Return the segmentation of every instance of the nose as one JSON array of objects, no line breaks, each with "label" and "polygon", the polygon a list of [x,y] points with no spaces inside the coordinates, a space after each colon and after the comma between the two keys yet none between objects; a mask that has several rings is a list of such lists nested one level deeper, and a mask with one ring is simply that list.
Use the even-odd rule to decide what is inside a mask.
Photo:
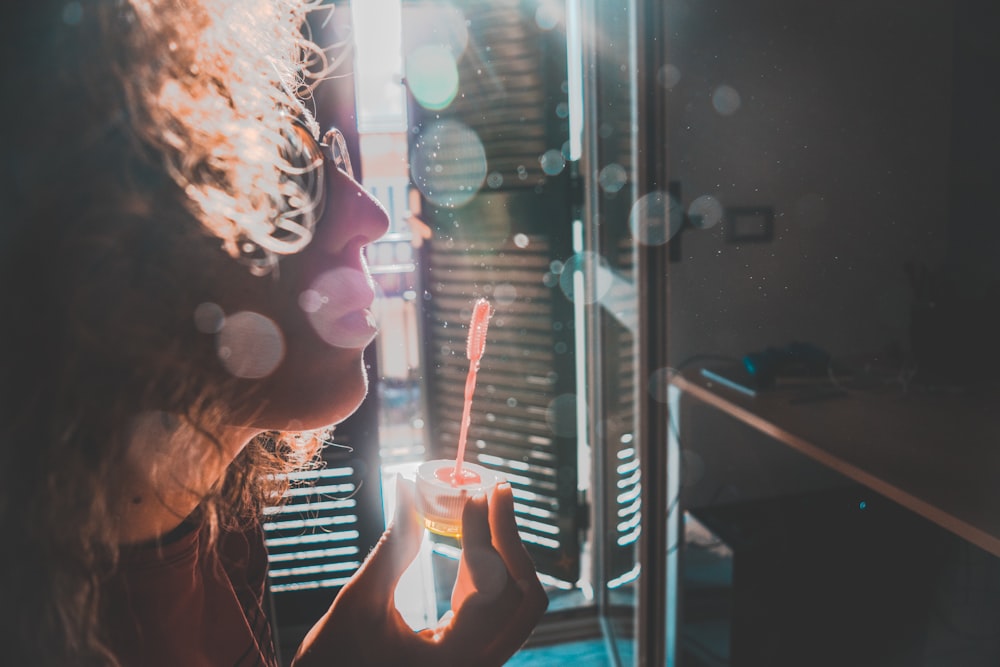
[{"label": "nose", "polygon": [[339,254],[350,244],[366,245],[378,239],[387,232],[389,225],[388,215],[382,205],[355,180],[328,162],[326,170],[326,182],[327,192],[324,212],[316,224],[313,243],[321,247],[328,253],[334,255]]}]

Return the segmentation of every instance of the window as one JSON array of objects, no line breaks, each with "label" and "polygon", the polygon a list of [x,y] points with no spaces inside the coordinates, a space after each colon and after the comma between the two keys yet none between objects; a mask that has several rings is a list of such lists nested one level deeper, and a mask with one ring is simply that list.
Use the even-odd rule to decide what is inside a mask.
[{"label": "window", "polygon": [[[495,308],[473,405],[466,459],[502,472],[513,485],[518,526],[550,593],[550,612],[535,642],[590,640],[615,664],[631,664],[635,654],[644,496],[654,487],[643,484],[640,408],[646,389],[636,378],[643,313],[637,287],[641,258],[629,220],[637,194],[635,16],[628,3],[486,0],[366,2],[334,5],[332,14],[317,13],[314,29],[332,41],[351,41],[354,77],[324,83],[337,108],[325,112],[323,88],[316,96],[323,122],[359,129],[347,136],[353,150],[360,147],[362,183],[383,202],[391,218],[389,234],[368,249],[369,262],[381,292],[378,305],[383,333],[370,350],[373,385],[367,405],[338,430],[337,442],[356,449],[330,448],[328,465],[310,491],[298,490],[288,511],[272,516],[272,589],[285,644],[293,645],[306,624],[325,609],[307,606],[329,600],[382,530],[381,514],[358,515],[394,472],[413,470],[422,459],[455,457],[468,360],[465,356],[467,326],[475,299],[486,296]],[[456,549],[445,538],[431,543],[413,577],[411,599],[400,602],[407,620],[432,622],[447,603]],[[665,221],[661,199],[643,211],[643,234]],[[386,41],[399,30],[398,53]]]}]

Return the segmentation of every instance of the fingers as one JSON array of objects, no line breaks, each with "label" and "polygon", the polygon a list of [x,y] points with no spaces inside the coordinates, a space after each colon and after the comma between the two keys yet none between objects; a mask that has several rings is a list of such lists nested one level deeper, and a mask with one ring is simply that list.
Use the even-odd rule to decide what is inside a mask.
[{"label": "fingers", "polygon": [[418,553],[422,537],[422,523],[415,507],[415,491],[413,483],[397,476],[396,489],[396,507],[392,522],[361,567],[348,585],[361,597],[373,602],[392,604],[394,592],[399,579]]},{"label": "fingers", "polygon": [[504,560],[507,567],[517,581],[529,580],[538,581],[534,564],[521,539],[516,525],[512,490],[509,483],[503,482],[495,489],[489,511],[489,520],[494,546]]},{"label": "fingers", "polygon": [[[493,640],[498,629],[502,627],[509,615],[515,611],[520,600],[520,593],[509,574],[502,558],[493,547],[486,496],[471,498],[465,505],[462,523],[462,553],[452,604],[454,615],[442,634],[445,645],[452,656],[479,656]],[[474,665],[487,665],[477,658]],[[453,664],[472,664],[465,660]]]},{"label": "fingers", "polygon": [[482,499],[470,500],[463,515],[463,555],[460,563],[459,586],[467,586],[471,591],[461,604],[455,606],[456,612],[444,635],[450,654],[456,656],[476,656],[475,665],[502,665],[517,651],[531,633],[547,606],[548,601],[535,572],[534,566],[518,534],[514,517],[513,499],[509,485],[503,483],[494,493],[488,507]]},{"label": "fingers", "polygon": [[471,585],[472,592],[478,593],[480,597],[489,600],[498,596],[507,583],[508,575],[503,558],[494,550],[489,521],[489,512],[485,495],[469,499],[463,511],[463,534],[462,541],[463,557],[460,561],[459,579],[463,586]]},{"label": "fingers", "polygon": [[489,512],[486,495],[477,495],[470,498],[465,504],[462,515],[462,548],[485,546],[491,547],[491,529],[489,521]]},{"label": "fingers", "polygon": [[506,482],[498,486],[493,495],[489,513],[494,545],[511,575],[519,594],[519,603],[517,609],[503,629],[488,646],[483,659],[489,664],[504,664],[526,641],[548,607],[548,598],[539,580],[532,560],[519,536],[515,520],[512,489]]}]

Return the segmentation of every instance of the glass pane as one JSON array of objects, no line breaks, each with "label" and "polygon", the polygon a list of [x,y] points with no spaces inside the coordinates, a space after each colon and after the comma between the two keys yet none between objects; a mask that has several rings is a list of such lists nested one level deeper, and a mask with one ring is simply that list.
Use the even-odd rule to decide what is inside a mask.
[{"label": "glass pane", "polygon": [[668,162],[671,178],[680,183],[684,220],[671,265],[670,350],[681,400],[676,422],[683,454],[685,528],[682,651],[710,664],[987,664],[997,658],[996,636],[976,633],[980,619],[995,625],[1000,551],[996,523],[996,324],[999,283],[992,165],[1000,148],[996,3],[982,0],[842,3],[720,0],[700,2],[668,1],[668,57],[661,82],[667,87]]},{"label": "glass pane", "polygon": [[643,475],[637,405],[640,389],[638,336],[638,293],[636,287],[636,248],[628,220],[637,195],[634,145],[636,138],[634,86],[634,15],[629,2],[595,2],[582,4],[585,48],[584,121],[584,171],[587,175],[587,205],[582,222],[586,250],[579,256],[588,282],[588,315],[591,320],[590,370],[596,385],[591,402],[594,455],[594,487],[596,534],[602,536],[595,544],[599,598],[612,657],[619,665],[635,664],[636,616],[642,579],[637,548],[643,533]]}]

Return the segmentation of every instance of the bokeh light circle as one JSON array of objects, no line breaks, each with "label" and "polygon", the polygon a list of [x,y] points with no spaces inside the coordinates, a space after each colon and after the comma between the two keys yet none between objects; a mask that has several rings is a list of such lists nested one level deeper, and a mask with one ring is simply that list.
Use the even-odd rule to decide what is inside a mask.
[{"label": "bokeh light circle", "polygon": [[240,311],[226,318],[224,325],[217,335],[216,344],[217,353],[224,366],[233,375],[240,378],[254,379],[269,376],[278,366],[284,357],[285,345],[283,334],[275,322],[260,314],[250,311]]},{"label": "bokeh light circle", "polygon": [[501,283],[496,285],[493,291],[493,297],[495,305],[499,307],[508,306],[514,303],[517,297],[517,290],[515,286],[509,283]]},{"label": "bokeh light circle", "polygon": [[205,302],[198,305],[195,309],[193,314],[195,325],[198,331],[208,334],[214,334],[219,332],[223,328],[225,321],[225,314],[221,307],[214,303],[209,302]]},{"label": "bokeh light circle", "polygon": [[417,48],[409,54],[406,60],[406,76],[407,84],[415,100],[423,107],[432,110],[440,110],[449,106],[457,95],[459,86],[459,76],[456,62],[451,50],[445,45],[432,44]]},{"label": "bokeh light circle", "polygon": [[474,197],[483,185],[487,175],[487,161],[483,143],[475,132],[463,123],[451,119],[434,122],[420,133],[411,151],[410,160],[411,179],[423,195],[434,204],[453,208],[462,206]]},{"label": "bokeh light circle", "polygon": [[299,304],[305,312],[309,322],[318,336],[330,346],[349,349],[364,348],[374,336],[375,326],[372,314],[365,310],[366,305],[372,303],[372,289],[369,278],[365,272],[351,267],[338,267],[318,275],[310,286],[300,297]]},{"label": "bokeh light circle", "polygon": [[723,84],[719,86],[713,91],[712,98],[712,104],[716,111],[721,115],[727,116],[732,115],[738,111],[742,103],[741,97],[736,89],[728,85]]},{"label": "bokeh light circle", "polygon": [[633,205],[629,218],[629,226],[634,238],[639,242],[645,245],[661,245],[667,242],[680,230],[683,220],[683,211],[680,204],[665,192],[656,191],[647,194],[638,199]]},{"label": "bokeh light circle", "polygon": [[560,150],[550,149],[545,152],[539,159],[540,164],[543,172],[550,176],[555,176],[562,172],[566,165],[566,161]]},{"label": "bokeh light circle", "polygon": [[676,86],[681,81],[681,72],[679,68],[671,64],[666,64],[660,68],[657,74],[658,82],[665,88],[669,90]]},{"label": "bokeh light circle", "polygon": [[714,197],[710,195],[702,195],[695,199],[688,207],[688,216],[692,224],[701,229],[707,229],[712,227],[721,222],[725,214],[723,205]]},{"label": "bokeh light circle", "polygon": [[307,313],[317,313],[327,301],[328,303],[328,298],[317,291],[313,289],[308,289],[299,294],[298,303],[301,309]]},{"label": "bokeh light circle", "polygon": [[601,189],[610,194],[617,193],[623,188],[627,181],[627,171],[621,164],[615,163],[611,163],[602,168],[598,175],[598,181]]},{"label": "bokeh light circle", "polygon": [[[607,260],[597,253],[586,251],[574,255],[564,265],[559,275],[559,284],[566,297],[576,303],[590,304],[600,301],[612,287],[614,280],[614,275]],[[582,292],[578,289],[582,286]]]},{"label": "bokeh light circle", "polygon": [[536,25],[542,30],[546,31],[551,30],[557,26],[562,20],[562,5],[551,0],[543,0],[536,9],[535,18]]}]

